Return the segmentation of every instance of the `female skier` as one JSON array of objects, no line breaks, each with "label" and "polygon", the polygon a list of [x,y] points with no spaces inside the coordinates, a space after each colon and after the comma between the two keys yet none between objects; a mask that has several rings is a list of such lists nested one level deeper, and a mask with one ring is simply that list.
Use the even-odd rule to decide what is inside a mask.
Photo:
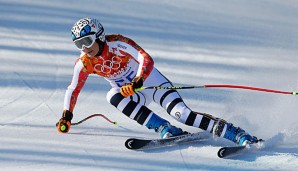
[{"label": "female skier", "polygon": [[216,136],[225,138],[240,145],[244,145],[248,143],[256,143],[259,139],[250,135],[240,128],[219,118],[214,117],[210,115],[193,111],[184,103],[182,98],[176,90],[157,90],[149,89],[142,91],[135,92],[135,89],[144,86],[173,86],[171,82],[155,68],[153,59],[137,44],[132,40],[119,34],[105,35],[103,27],[97,19],[91,18],[83,18],[76,22],[73,26],[71,30],[72,39],[75,45],[82,53],[75,63],[73,75],[71,82],[66,91],[64,101],[64,110],[61,118],[57,124],[58,131],[64,133],[69,132],[73,115],[73,111],[79,94],[87,79],[89,74],[96,74],[104,78],[111,84],[111,88],[106,97],[108,102],[114,106],[125,115],[140,124],[159,133],[164,138],[188,133],[174,126],[147,107],[149,103],[153,101],[165,109],[167,113],[180,122],[186,125],[200,128],[213,134]]}]

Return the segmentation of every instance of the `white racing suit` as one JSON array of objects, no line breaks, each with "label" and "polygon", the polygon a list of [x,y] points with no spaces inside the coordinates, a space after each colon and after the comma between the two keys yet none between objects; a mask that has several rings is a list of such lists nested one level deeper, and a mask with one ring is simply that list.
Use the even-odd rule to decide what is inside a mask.
[{"label": "white racing suit", "polygon": [[236,128],[222,120],[211,116],[211,115],[195,112],[185,105],[182,99],[176,90],[162,90],[148,89],[136,92],[134,95],[126,98],[120,94],[120,87],[126,83],[130,83],[135,76],[142,76],[144,79],[144,86],[172,86],[172,83],[155,68],[152,58],[139,46],[132,40],[126,37],[119,35],[107,35],[103,52],[101,56],[97,56],[90,58],[85,55],[87,54],[82,53],[79,59],[75,62],[73,77],[71,82],[67,89],[64,100],[64,110],[68,110],[72,112],[76,103],[79,94],[87,79],[89,74],[96,74],[103,77],[110,82],[112,88],[107,94],[107,101],[128,117],[134,120],[138,123],[156,131],[158,127],[165,120],[146,107],[153,101],[165,109],[167,113],[180,122],[189,126],[197,127],[222,137],[235,141],[235,133],[233,134],[229,133],[228,129],[237,132],[241,128]]}]

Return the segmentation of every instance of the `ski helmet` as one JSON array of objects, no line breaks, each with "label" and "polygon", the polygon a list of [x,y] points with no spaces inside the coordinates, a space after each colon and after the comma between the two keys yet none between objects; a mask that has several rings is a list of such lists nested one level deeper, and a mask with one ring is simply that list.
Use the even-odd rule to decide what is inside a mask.
[{"label": "ski helmet", "polygon": [[[72,34],[72,39],[75,43],[77,47],[78,46],[75,41],[84,37],[92,35],[91,37],[92,37],[99,40],[99,41],[104,42],[105,40],[105,35],[103,26],[100,23],[97,19],[91,18],[83,18],[79,20],[73,25],[73,26],[71,30]],[[95,40],[90,40],[94,43]],[[79,47],[77,48],[81,48],[83,47]]]}]

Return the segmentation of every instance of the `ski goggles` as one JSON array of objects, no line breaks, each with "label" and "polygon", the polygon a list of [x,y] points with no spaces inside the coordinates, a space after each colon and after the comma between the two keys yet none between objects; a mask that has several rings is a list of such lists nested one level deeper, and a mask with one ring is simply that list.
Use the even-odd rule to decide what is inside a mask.
[{"label": "ski goggles", "polygon": [[92,35],[85,36],[75,40],[74,43],[79,50],[83,50],[85,48],[90,48],[95,42],[96,38],[96,34],[90,34]]}]

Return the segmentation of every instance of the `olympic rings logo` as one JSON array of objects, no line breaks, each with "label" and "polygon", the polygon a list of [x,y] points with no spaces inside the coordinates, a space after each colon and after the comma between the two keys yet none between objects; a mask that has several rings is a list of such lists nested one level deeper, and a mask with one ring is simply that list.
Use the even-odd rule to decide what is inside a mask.
[{"label": "olympic rings logo", "polygon": [[100,72],[106,74],[114,74],[112,73],[120,69],[122,60],[117,56],[113,56],[111,60],[105,60],[101,57],[100,57],[103,61],[103,63],[102,64],[98,64],[94,65],[94,69],[96,72]]}]

